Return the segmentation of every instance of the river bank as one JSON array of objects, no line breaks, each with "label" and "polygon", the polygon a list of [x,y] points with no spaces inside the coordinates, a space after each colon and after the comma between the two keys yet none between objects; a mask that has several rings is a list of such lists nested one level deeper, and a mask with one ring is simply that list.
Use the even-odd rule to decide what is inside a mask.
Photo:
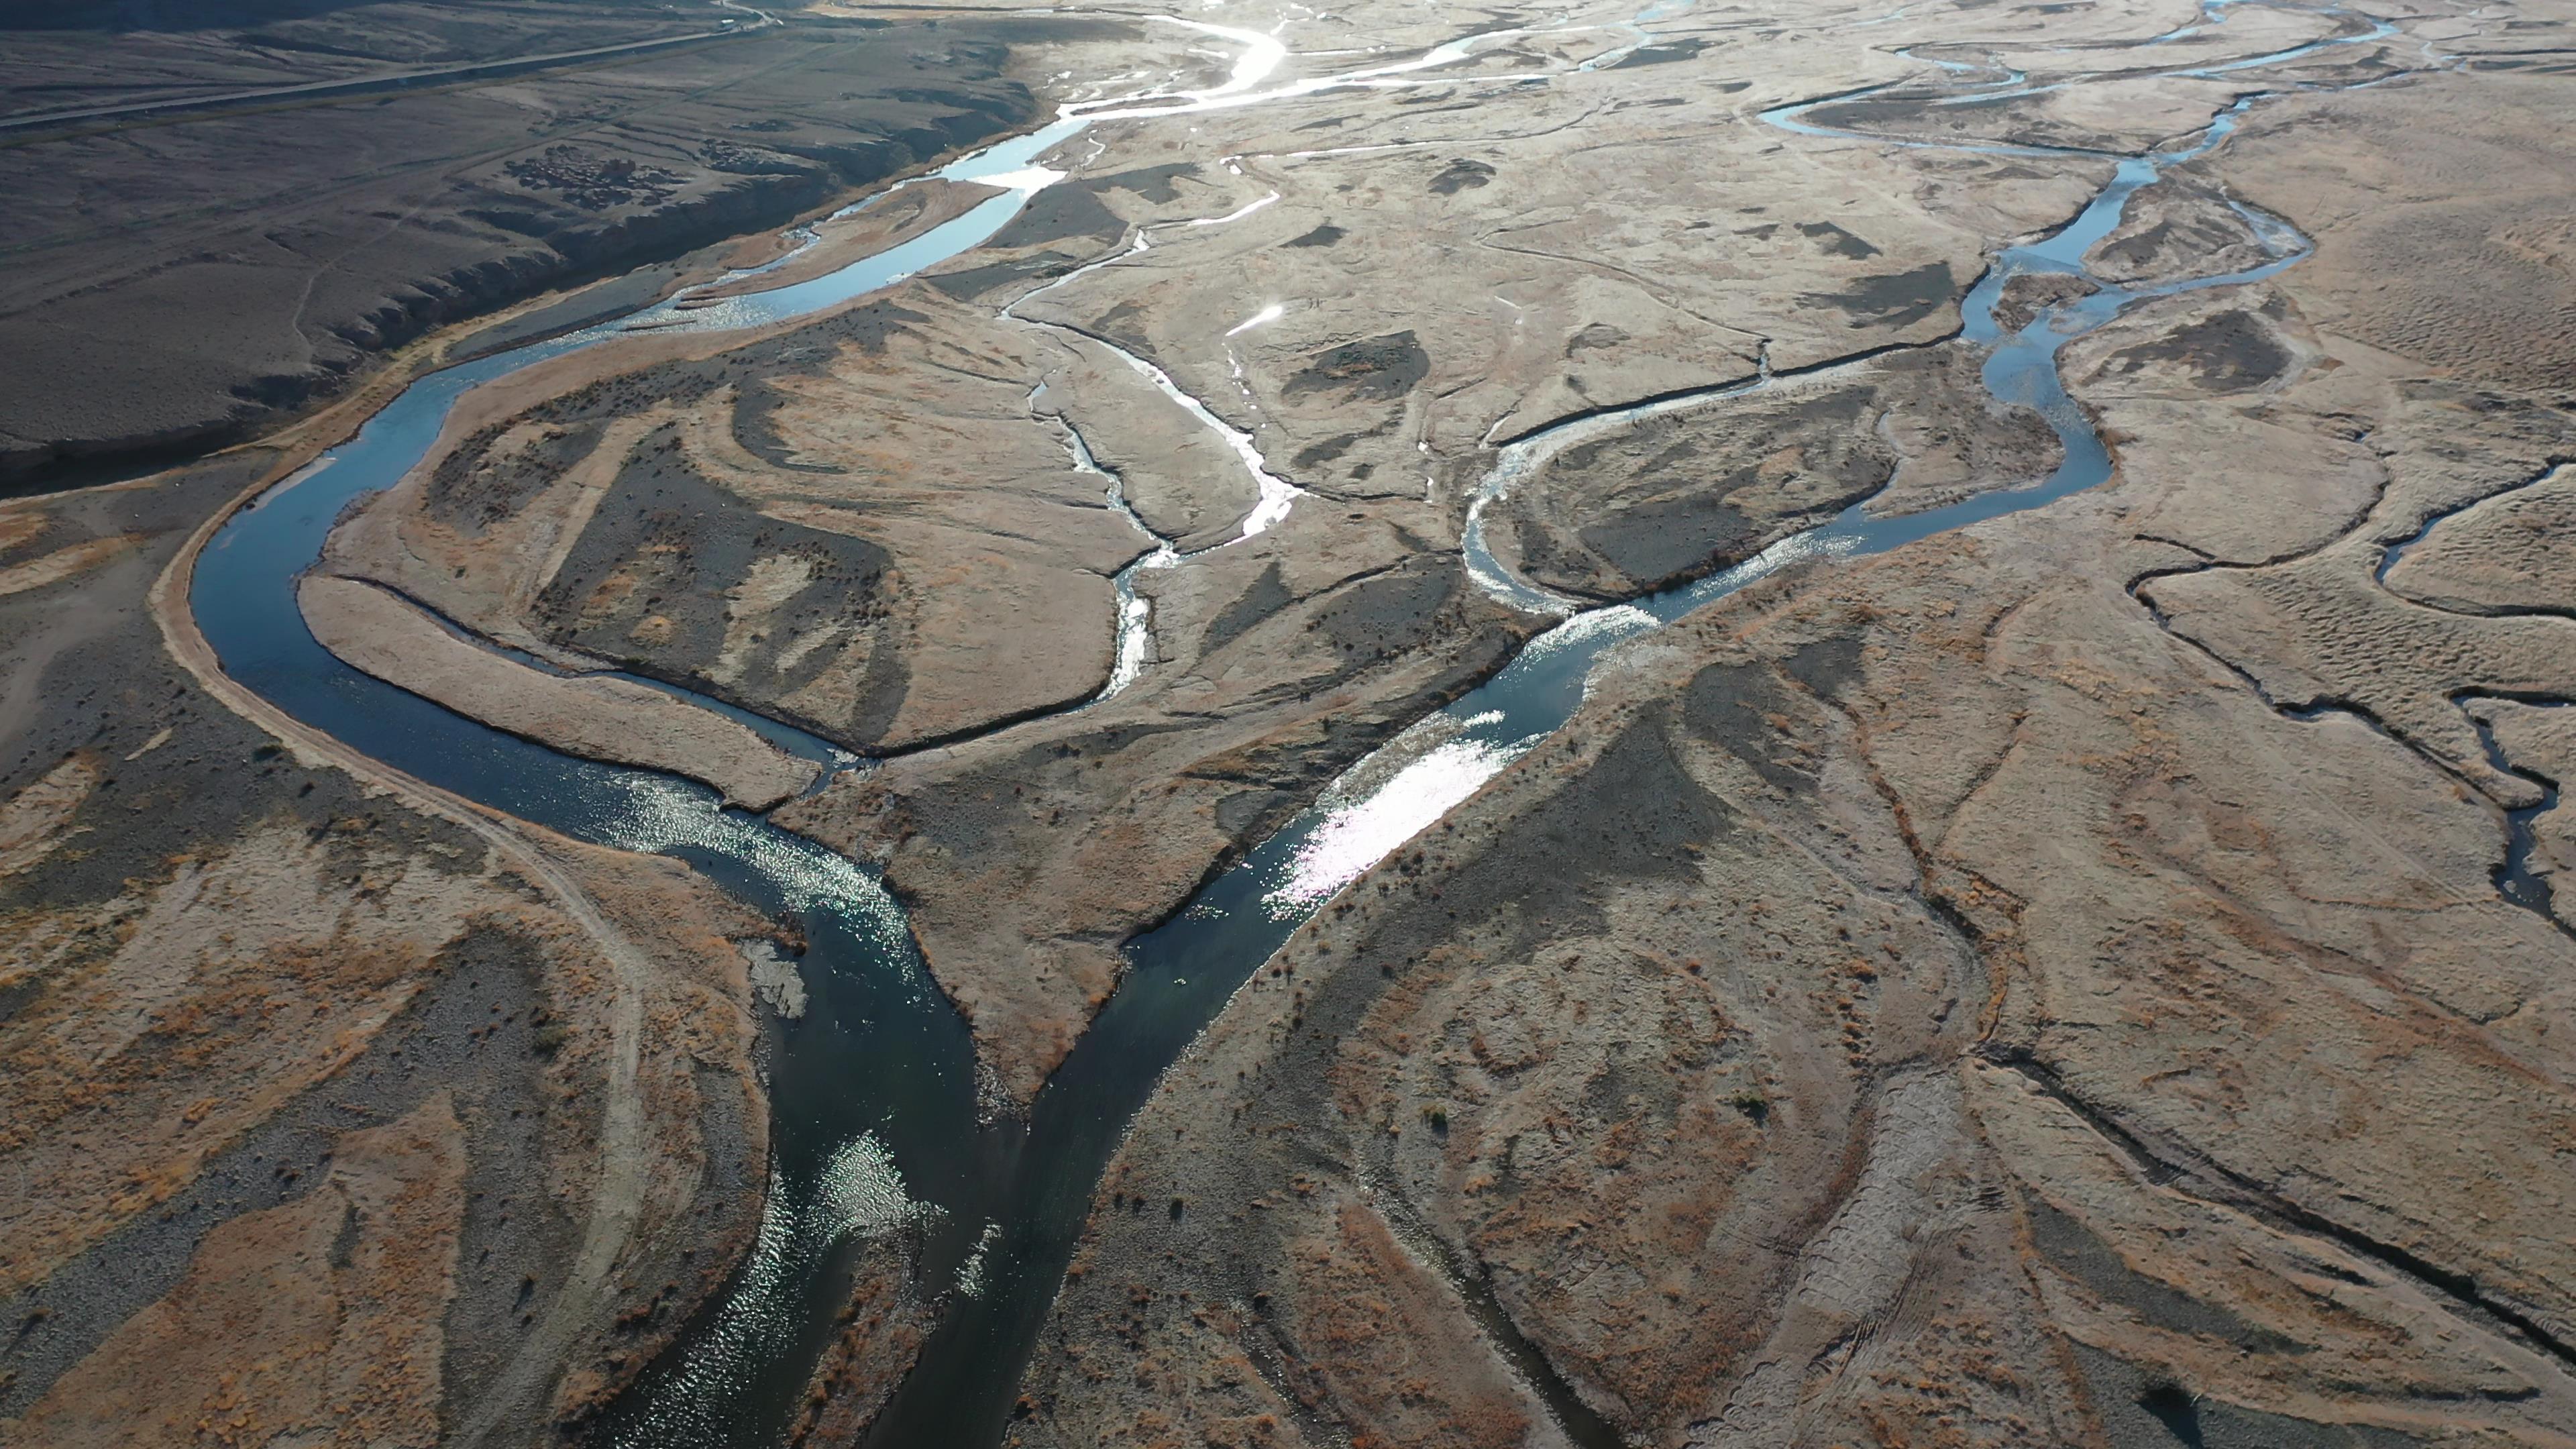
[{"label": "river bank", "polygon": [[[167,576],[163,616],[210,688],[324,760],[621,851],[669,853],[775,926],[721,992],[770,999],[766,1205],[713,1240],[750,1249],[625,1312],[631,1348],[555,1408],[636,1383],[583,1428],[600,1442],[1265,1439],[1287,1426],[1412,1443],[1688,1442],[1721,1422],[1820,1441],[1912,1426],[2127,1445],[2190,1435],[2321,1445],[2344,1425],[2421,1429],[2421,1406],[2351,1390],[2371,1373],[2434,1386],[2450,1433],[2554,1432],[2567,1419],[2561,1265],[2533,1230],[2564,1072],[2545,986],[2565,943],[2524,882],[2556,801],[2486,751],[2546,754],[2554,734],[2483,704],[2463,753],[2434,701],[2463,686],[2555,698],[2535,620],[2477,623],[2474,679],[2360,667],[2424,625],[2359,596],[2430,523],[2545,479],[2567,419],[2498,375],[2468,390],[2398,353],[2429,305],[2372,293],[2349,248],[2404,121],[2450,116],[2419,187],[2489,143],[2465,120],[2522,92],[2450,71],[2472,34],[2226,4],[2008,21],[1857,14],[1814,36],[1742,35],[1668,6],[1470,33],[1395,22],[1359,58],[1248,25],[1164,22],[1216,60],[980,161],[995,195],[874,264],[433,376]],[[403,481],[356,517],[396,550],[340,551],[480,635],[563,661],[619,664],[886,757],[765,823],[680,780],[555,756],[346,669],[302,630],[294,584],[359,495]],[[2471,1144],[2391,1175],[2304,1113]],[[439,1423],[509,1438],[538,1368]],[[1554,626],[1564,592],[1720,574]],[[2393,121],[2321,174],[2298,123]],[[552,1300],[553,1352],[634,1281]],[[2302,1005],[2291,1023],[2195,973],[2205,958]],[[2390,1088],[2366,1064],[2405,1042],[2426,1077]],[[611,1039],[694,1049],[678,1015]],[[2500,1234],[2429,1219],[2449,1199],[2476,1201]],[[2281,1308],[2331,1278],[2345,1319]],[[2340,296],[2370,344],[2311,323]],[[1627,159],[1565,190],[1564,155]],[[2359,717],[2318,676],[2378,691]]]},{"label": "river bank", "polygon": [[[0,861],[11,945],[0,1031],[23,1093],[5,1155],[29,1194],[7,1256],[15,1333],[0,1367],[0,1420],[54,1443],[154,1443],[218,1413],[243,1432],[346,1429],[469,1443],[551,1439],[621,1391],[755,1246],[772,1145],[754,999],[792,1006],[799,934],[745,908],[679,860],[587,846],[459,797],[308,728],[223,672],[185,604],[199,552],[222,525],[337,444],[488,325],[468,324],[415,344],[356,396],[266,440],[127,485],[54,492],[0,508],[0,606],[11,613],[0,735],[12,748]],[[58,1120],[68,1110],[108,1126],[114,1149]],[[254,1409],[224,1399],[248,1372],[259,1382]],[[280,1274],[293,1290],[242,1316]],[[356,1257],[309,1253],[313,1233]]]},{"label": "river bank", "polygon": [[[2571,1421],[2566,1263],[2543,1230],[2546,1166],[2570,1106],[2554,986],[2574,957],[2519,863],[2556,799],[2491,767],[2460,704],[2493,687],[2564,699],[2564,621],[2461,621],[2372,592],[2371,577],[2466,498],[2496,519],[2550,479],[2576,419],[2514,381],[2536,358],[2493,361],[2473,385],[2449,378],[2439,289],[2359,282],[2356,250],[2392,257],[2369,203],[2392,166],[2426,186],[2466,148],[2518,150],[2517,108],[2547,87],[2445,74],[2410,88],[2332,90],[2385,73],[2331,56],[2314,93],[2257,101],[2227,144],[2165,159],[2167,173],[2237,201],[2232,237],[2272,259],[2162,301],[2106,289],[2151,190],[2002,256],[1967,308],[1971,340],[2019,265],[2087,272],[1988,351],[1987,384],[2057,421],[2086,490],[2025,512],[2013,498],[1939,542],[1876,553],[1872,508],[1674,605],[1575,616],[1635,642],[1606,655],[1561,729],[1531,734],[1495,683],[1409,756],[1455,780],[1398,824],[1353,797],[1318,832],[1413,840],[1359,875],[1233,999],[1146,1103],[1105,1175],[1006,1437],[1031,1446],[1327,1424],[1356,1438],[1471,1443],[1938,1442],[2300,1445],[2561,1434]],[[2310,168],[2309,126],[2369,137],[2371,161]],[[2515,1386],[2430,1417],[2396,1383]],[[2424,155],[2415,125],[2468,104],[2493,118]],[[1653,405],[1602,428],[1647,454],[1676,435]],[[2366,342],[2318,326],[2365,297],[2379,307]],[[2014,348],[2067,349],[2058,363],[2009,383]],[[1544,605],[1502,561],[1486,559],[1488,588]],[[2167,257],[2163,286],[2218,270],[2194,255]],[[1752,389],[1714,387],[1699,405],[1726,420]],[[2545,711],[2508,724],[2540,759]],[[2454,675],[2400,662],[2474,658]]]}]

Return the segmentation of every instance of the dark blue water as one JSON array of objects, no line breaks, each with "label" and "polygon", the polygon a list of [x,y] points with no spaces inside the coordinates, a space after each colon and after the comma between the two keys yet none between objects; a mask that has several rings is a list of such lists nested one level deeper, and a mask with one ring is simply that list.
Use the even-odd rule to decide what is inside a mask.
[{"label": "dark blue water", "polygon": [[[612,323],[464,364],[417,380],[341,447],[228,522],[198,560],[189,603],[226,673],[305,723],[420,780],[579,840],[682,858],[754,908],[800,927],[809,944],[801,965],[810,1000],[805,1018],[781,1033],[771,1063],[774,1192],[752,1287],[703,1325],[702,1351],[662,1368],[619,1414],[618,1442],[690,1444],[774,1441],[839,1308],[843,1265],[858,1249],[849,1197],[889,1175],[914,1208],[904,1220],[929,1271],[953,1276],[984,1225],[979,1206],[1008,1178],[1009,1134],[978,1129],[972,1038],[923,966],[901,911],[870,871],[750,814],[724,808],[714,790],[676,777],[565,756],[465,718],[347,667],[314,641],[295,604],[295,585],[348,505],[395,483],[429,451],[457,398],[477,385],[620,334]],[[702,328],[741,326],[797,316],[874,290],[987,239],[1026,203],[1028,189],[1012,190],[911,242],[818,280],[686,313],[665,305],[629,320]],[[959,180],[1015,172],[1079,127],[1062,123],[983,151],[939,173]],[[654,681],[640,680],[749,722],[789,752],[837,766],[838,752],[808,734]]]},{"label": "dark blue water", "polygon": [[[427,782],[578,839],[683,858],[754,907],[802,925],[809,1013],[780,1032],[772,1065],[774,1183],[759,1245],[733,1288],[615,1410],[603,1436],[619,1445],[757,1444],[776,1440],[830,1331],[850,1261],[869,1234],[903,1233],[916,1252],[926,1293],[950,1292],[951,1307],[870,1442],[897,1447],[994,1443],[1108,1156],[1156,1080],[1240,985],[1335,888],[1563,724],[1604,651],[1798,561],[1877,552],[2093,487],[2110,475],[2109,455],[2056,377],[2058,349],[2142,297],[2257,280],[2297,261],[2305,242],[2269,222],[2273,260],[2247,272],[2136,292],[2108,286],[2001,336],[1992,312],[2005,279],[2022,272],[2083,273],[2082,254],[2114,227],[2130,193],[2224,138],[2243,102],[2191,146],[2120,162],[2115,177],[2074,222],[2046,240],[2003,252],[1963,305],[1964,337],[1991,348],[1981,374],[1996,398],[2038,409],[2066,448],[2049,478],[1903,518],[1875,519],[1858,507],[1723,574],[1630,603],[1578,614],[1532,642],[1507,669],[1373,761],[1370,788],[1335,791],[1203,890],[1170,924],[1130,944],[1128,977],[1021,1122],[977,1123],[972,1040],[925,972],[900,911],[871,873],[672,777],[570,758],[487,728],[344,667],[310,638],[294,605],[294,583],[348,502],[392,484],[427,452],[455,398],[476,384],[615,334],[604,326],[422,378],[323,463],[227,524],[200,560],[190,603],[228,674],[306,723]],[[907,246],[825,279],[690,314],[656,308],[650,317],[703,327],[787,317],[857,295],[989,238],[1027,198],[1016,189]],[[1079,123],[1065,123],[950,168],[963,178],[1019,169]],[[791,730],[775,737],[813,758],[825,746]],[[1793,106],[1765,119],[1815,133]]]}]

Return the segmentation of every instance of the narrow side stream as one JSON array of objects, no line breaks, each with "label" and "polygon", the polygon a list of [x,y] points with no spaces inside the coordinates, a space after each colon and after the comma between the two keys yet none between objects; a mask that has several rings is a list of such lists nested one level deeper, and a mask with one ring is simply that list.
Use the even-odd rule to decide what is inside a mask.
[{"label": "narrow side stream", "polygon": [[[2233,130],[2252,96],[2222,114],[2193,142],[2120,162],[2113,178],[2074,220],[2044,240],[2006,250],[1963,304],[1965,338],[1991,348],[1981,378],[1997,399],[2038,409],[2065,445],[2064,461],[2045,479],[1913,515],[1874,520],[1863,505],[1711,578],[1628,603],[1578,612],[1531,642],[1503,672],[1372,756],[1242,862],[1203,889],[1171,923],[1129,945],[1130,974],[1038,1098],[987,1272],[995,1289],[950,1314],[868,1442],[872,1449],[904,1449],[930,1442],[989,1443],[1001,1433],[1023,1364],[1070,1258],[1101,1168],[1161,1074],[1249,976],[1319,905],[1560,727],[1579,704],[1591,671],[1613,647],[1803,559],[1879,553],[1978,521],[2038,506],[2106,481],[2112,468],[2106,446],[2061,387],[2054,361],[2060,348],[2144,298],[2262,280],[2305,256],[2307,241],[2278,219],[2260,229],[2274,256],[2248,271],[2132,290],[2090,277],[2082,257],[2116,227],[2129,197],[2171,166],[2205,155]],[[2100,292],[2040,311],[2022,330],[2004,336],[1993,316],[2005,280],[2024,272],[2068,272],[2096,281]],[[1692,400],[1651,404],[1532,435],[1487,480],[1498,487],[1539,455],[1649,412],[1720,401],[1768,384],[1766,379]],[[1477,542],[1469,552],[1475,574],[1517,606],[1539,593],[1507,572]],[[1764,117],[1778,124],[1803,108],[1789,107]]]},{"label": "narrow side stream", "polygon": [[[932,175],[1004,188],[960,217],[825,277],[694,308],[670,301],[632,315],[473,360],[414,381],[344,444],[228,520],[196,562],[189,607],[227,674],[305,723],[422,781],[579,840],[684,859],[763,914],[799,921],[810,944],[801,965],[810,1001],[805,1019],[779,1034],[771,1063],[772,1187],[754,1254],[730,1290],[615,1409],[601,1437],[614,1444],[692,1446],[776,1441],[830,1332],[851,1261],[872,1233],[906,1232],[930,1288],[965,1306],[1035,1293],[1042,1314],[1055,1280],[1017,1270],[998,1224],[1039,1197],[1079,1220],[1091,1179],[1131,1106],[1074,1114],[1096,1124],[1031,1160],[1029,1123],[978,1124],[972,1037],[922,965],[902,912],[869,869],[721,803],[714,790],[676,777],[573,758],[479,724],[345,666],[313,640],[296,605],[295,586],[350,503],[394,484],[429,452],[455,402],[473,388],[550,359],[642,330],[730,331],[794,319],[870,294],[984,243],[1061,174],[1036,163],[1093,122],[1228,108],[1341,87],[1433,84],[1408,77],[1468,58],[1501,35],[1479,31],[1399,61],[1257,89],[1287,57],[1271,37],[1193,20],[1151,17],[1239,45],[1240,58],[1225,82],[1204,91],[1153,92],[1075,106],[1053,124],[969,154]],[[1001,1386],[974,1402],[912,1395],[916,1443],[995,1437],[1026,1339],[978,1370]],[[1135,1101],[1222,997],[1141,1042],[1104,1101]],[[1084,1174],[1053,1197],[1027,1187],[1031,1168]],[[1246,532],[1268,525],[1294,498],[1270,486]],[[756,726],[796,754],[814,753],[803,734],[764,720]],[[742,711],[656,681],[643,681],[741,719]],[[1239,948],[1256,961],[1272,948],[1267,928]]]},{"label": "narrow side stream", "polygon": [[[228,522],[199,561],[190,604],[228,674],[297,717],[397,769],[526,820],[587,841],[681,857],[758,909],[805,923],[808,1016],[781,1036],[772,1071],[774,1182],[758,1246],[735,1285],[615,1409],[603,1437],[620,1446],[774,1443],[830,1333],[851,1258],[872,1233],[908,1233],[930,1291],[946,1293],[948,1310],[869,1442],[894,1449],[995,1442],[1108,1157],[1157,1080],[1240,985],[1320,903],[1565,722],[1606,650],[1801,559],[1873,553],[2095,486],[2110,474],[2108,453],[2057,382],[2056,351],[2140,298],[2257,280],[2296,262],[2306,243],[2284,225],[2271,232],[2274,259],[2247,272],[2133,292],[2110,285],[2002,337],[1992,314],[2004,280],[2026,271],[2076,272],[2136,189],[2220,143],[2250,99],[2222,115],[2192,144],[2128,160],[2077,219],[2046,240],[2005,251],[1964,303],[1964,336],[1991,348],[1982,377],[1997,398],[2038,408],[2065,443],[2065,461],[2045,480],[1902,518],[1872,519],[1860,507],[1710,579],[1629,603],[1576,613],[1534,641],[1495,679],[1382,750],[1128,951],[1129,975],[1021,1122],[977,1124],[973,1048],[965,1026],[926,975],[899,909],[870,872],[673,778],[570,758],[483,727],[343,666],[309,636],[296,609],[293,586],[350,500],[392,484],[425,455],[455,399],[472,386],[641,326],[727,329],[790,318],[876,290],[990,238],[1053,174],[1034,163],[1093,119],[1235,106],[1342,85],[1393,85],[1515,31],[1461,38],[1402,62],[1255,91],[1286,53],[1268,38],[1180,21],[1245,45],[1236,73],[1213,91],[1102,104],[971,156],[937,174],[1008,188],[960,218],[832,276],[691,311],[669,306],[421,378],[328,458]],[[1571,425],[1521,440],[1523,462],[1572,440]],[[1480,580],[1523,588],[1478,545],[1471,549]],[[1795,105],[1763,117],[1783,129],[1869,140],[1804,124]],[[1619,427],[1642,408],[1578,425]],[[1715,404],[1717,393],[1657,407]]]},{"label": "narrow side stream", "polygon": [[[482,383],[645,326],[713,330],[783,320],[871,292],[990,238],[1054,175],[1030,170],[1032,160],[1079,131],[1078,119],[999,143],[935,174],[1007,187],[964,216],[832,276],[691,311],[666,303],[629,318],[476,360],[418,380],[366,423],[356,437],[231,519],[197,561],[189,607],[228,675],[285,710],[373,758],[454,793],[582,841],[682,858],[761,913],[800,921],[807,938],[808,1012],[771,1061],[774,1187],[756,1256],[733,1299],[705,1330],[712,1347],[673,1378],[672,1444],[773,1440],[836,1311],[837,1265],[855,1247],[853,1197],[897,1191],[916,1201],[972,1201],[979,1167],[955,1148],[976,1138],[972,1039],[921,963],[902,913],[870,871],[722,803],[715,792],[692,781],[570,757],[481,725],[347,667],[313,640],[295,603],[296,578],[319,557],[329,530],[353,500],[394,484],[429,451],[456,399]],[[910,1214],[926,1261],[955,1267],[981,1226],[955,1215]]]},{"label": "narrow side stream", "polygon": [[[2539,789],[2539,798],[2530,805],[2504,808],[2507,842],[2505,854],[2495,869],[2494,879],[2499,895],[2565,930],[2555,915],[2551,872],[2535,868],[2534,861],[2539,852],[2538,821],[2559,807],[2561,800],[2560,782],[2533,769],[2515,765],[2496,740],[2495,727],[2471,715],[2480,744],[2494,768],[2523,779]],[[2555,700],[2517,701],[2553,711],[2576,708],[2568,702]],[[2475,695],[2453,696],[2453,702],[2464,707]]]}]

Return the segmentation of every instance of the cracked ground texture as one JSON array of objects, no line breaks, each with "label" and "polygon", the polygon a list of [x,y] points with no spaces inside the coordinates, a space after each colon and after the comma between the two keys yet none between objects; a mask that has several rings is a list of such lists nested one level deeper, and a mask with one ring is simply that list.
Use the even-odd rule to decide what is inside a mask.
[{"label": "cracked ground texture", "polygon": [[[1887,554],[1794,566],[1604,656],[1572,718],[1321,907],[1162,1078],[1102,1177],[1006,1431],[1015,1445],[2576,1446],[2574,889],[2567,548],[2576,371],[2561,11],[2392,0],[2379,23],[2332,7],[2113,0],[2082,6],[1588,8],[1560,26],[1437,7],[1351,16],[1228,0],[1225,23],[1278,29],[1294,53],[1260,104],[1100,121],[992,242],[870,296],[748,333],[644,333],[471,394],[421,467],[340,522],[308,597],[401,602],[337,636],[392,675],[433,628],[473,667],[406,684],[546,740],[786,797],[805,776],[733,732],[635,727],[695,706],[635,685],[541,711],[493,644],[696,689],[878,758],[777,809],[773,823],[883,868],[943,997],[973,1026],[980,1107],[1002,1123],[1036,1099],[1120,985],[1130,942],[1390,739],[1492,675],[1546,626],[1467,567],[1480,499],[1499,570],[1599,603],[1712,572],[1858,504],[1885,518],[1974,500],[2002,515]],[[221,676],[170,580],[156,640],[141,601],[186,534],[277,456],[218,459],[155,492],[78,494],[0,509],[10,797],[0,813],[3,1287],[23,1303],[0,1367],[7,1432],[35,1442],[503,1442],[575,1433],[727,1283],[760,1221],[769,1119],[749,984],[787,942],[676,863],[563,845],[391,776]],[[2064,225],[2117,171],[2259,92],[2233,136],[2136,195],[2091,258],[2128,287],[2279,270],[2139,304],[2059,354],[2060,378],[2117,463],[2109,482],[2026,512],[1992,496],[2079,451],[1985,384],[1967,296],[1998,253]],[[858,1437],[960,1303],[875,1223],[787,1434],[814,1445]],[[1151,25],[1065,41],[1067,74],[1215,85],[1232,54]],[[1499,31],[1436,72],[1304,91],[1325,70],[1414,55],[1473,30]],[[2003,296],[2025,319],[2090,287],[2026,276]],[[1504,496],[1478,490],[1530,441],[1558,440]]]},{"label": "cracked ground texture", "polygon": [[[2510,199],[2478,192],[2443,210],[2447,169],[2523,151],[2527,131],[2464,123],[2483,85],[2506,117],[2553,103],[2558,82],[2498,68],[2260,109],[2191,179],[2293,219],[2317,251],[2273,280],[2145,303],[2062,354],[2062,377],[2116,449],[2105,487],[1878,558],[1775,576],[1623,649],[1568,724],[1304,927],[1166,1080],[1114,1162],[1023,1397],[1015,1443],[1181,1442],[2226,1445],[2566,1444],[2576,1433],[2576,1251],[2566,1213],[2576,1134],[2576,949],[2546,882],[2571,857],[2554,787],[2576,763],[2559,703],[2576,694],[2560,517],[2576,427],[2565,333],[2503,355],[2454,334],[2442,238],[2482,217],[2501,252],[2571,190],[2562,161]],[[2385,221],[2384,192],[2451,219],[2410,241]]]},{"label": "cracked ground texture", "polygon": [[[1682,436],[1741,486],[1691,498],[1687,475],[1623,485],[1625,450],[1533,485],[1506,553],[1548,555],[1547,577],[1606,595],[1710,570],[1870,494],[1943,498],[2046,471],[2053,445],[2029,415],[1975,398],[1972,361],[1942,343],[1993,239],[2056,225],[2110,173],[2104,159],[2019,162],[1843,145],[1820,167],[1754,113],[1838,85],[1895,77],[1903,64],[1830,35],[1763,35],[1732,19],[1684,24],[1684,63],[1619,64],[1634,41],[1615,6],[1560,27],[1369,17],[1373,43],[1424,46],[1477,30],[1508,31],[1419,82],[1285,95],[1237,110],[1107,122],[1067,150],[1076,175],[1043,193],[986,244],[866,302],[749,338],[644,340],[540,367],[468,402],[435,455],[336,534],[328,568],[392,586],[481,635],[585,668],[607,661],[789,720],[887,763],[782,809],[780,823],[885,867],[939,984],[973,1023],[990,1106],[1024,1108],[1117,986],[1123,942],[1176,912],[1214,868],[1256,845],[1366,753],[1498,668],[1545,622],[1486,599],[1460,565],[1466,494],[1503,441],[1641,399],[1866,359],[1761,447]],[[1306,497],[1259,536],[1133,576],[1153,619],[1147,666],[1129,690],[1092,705],[1115,667],[1116,573],[1160,544],[1193,551],[1237,535],[1255,490],[1216,430],[1145,381],[1145,364]],[[2056,28],[2086,44],[2188,8],[2145,3]],[[1068,428],[1117,476],[1133,513],[1103,507],[1104,477],[1067,466]],[[1318,22],[1301,73],[1357,64],[1318,40],[1352,21]]]}]

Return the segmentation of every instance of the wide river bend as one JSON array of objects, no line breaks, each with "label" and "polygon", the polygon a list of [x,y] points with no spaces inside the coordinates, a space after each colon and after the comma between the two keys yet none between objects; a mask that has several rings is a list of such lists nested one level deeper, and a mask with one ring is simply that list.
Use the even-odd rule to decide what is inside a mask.
[{"label": "wide river bend", "polygon": [[[1552,451],[1655,412],[1722,406],[1772,378],[1580,419],[1513,442],[1480,487],[1467,539],[1471,572],[1497,598],[1562,619],[1491,680],[1380,751],[1128,951],[1127,977],[1023,1120],[978,1121],[973,1042],[921,963],[900,910],[871,872],[677,778],[570,757],[486,727],[347,667],[313,641],[296,607],[295,586],[348,504],[396,482],[428,453],[456,399],[474,386],[643,326],[733,329],[782,321],[850,301],[982,244],[1058,174],[1038,163],[1091,122],[1242,105],[1337,87],[1403,85],[1518,31],[1466,36],[1403,61],[1261,89],[1288,53],[1268,35],[1171,20],[1242,46],[1240,62],[1219,87],[1094,103],[936,172],[1005,189],[963,216],[829,276],[692,310],[666,303],[624,319],[479,359],[418,379],[345,443],[229,520],[196,561],[189,607],[227,674],[307,725],[420,780],[575,839],[682,858],[756,909],[802,923],[808,1012],[778,1032],[771,1058],[773,1180],[758,1242],[737,1279],[612,1413],[605,1437],[621,1447],[775,1443],[831,1330],[852,1259],[873,1234],[908,1233],[927,1284],[951,1305],[870,1441],[887,1446],[993,1444],[1109,1156],[1156,1081],[1249,975],[1330,895],[1561,726],[1609,649],[1799,561],[1874,553],[2093,487],[2111,475],[2109,452],[2057,379],[2057,351],[2147,296],[2256,281],[2297,262],[2307,244],[2286,222],[2248,212],[2272,257],[2246,272],[2131,290],[2090,275],[2083,260],[2139,188],[2222,143],[2254,96],[2241,100],[2186,143],[2117,161],[2113,177],[2072,222],[2043,240],[2002,250],[1962,304],[1964,339],[1987,349],[1981,377],[1996,399],[2037,409],[2065,445],[2050,477],[1901,518],[1873,518],[1862,504],[1719,575],[1632,602],[1582,610],[1511,575],[1481,545],[1482,510]],[[2038,271],[2084,275],[2100,288],[2003,335],[1994,310],[2006,279]],[[1762,119],[1789,132],[1912,145],[1809,124],[1814,102],[1771,110]],[[814,758],[837,758],[828,744],[769,721],[753,721],[780,744]],[[2228,64],[2240,70],[2386,34],[2386,27]],[[1623,27],[1641,44],[1670,0]],[[2095,153],[2001,145],[1976,149],[2073,158]],[[2201,23],[2160,40],[2224,21],[2228,0],[2209,0]],[[1968,95],[2007,98],[2022,79],[2009,75]]]}]

